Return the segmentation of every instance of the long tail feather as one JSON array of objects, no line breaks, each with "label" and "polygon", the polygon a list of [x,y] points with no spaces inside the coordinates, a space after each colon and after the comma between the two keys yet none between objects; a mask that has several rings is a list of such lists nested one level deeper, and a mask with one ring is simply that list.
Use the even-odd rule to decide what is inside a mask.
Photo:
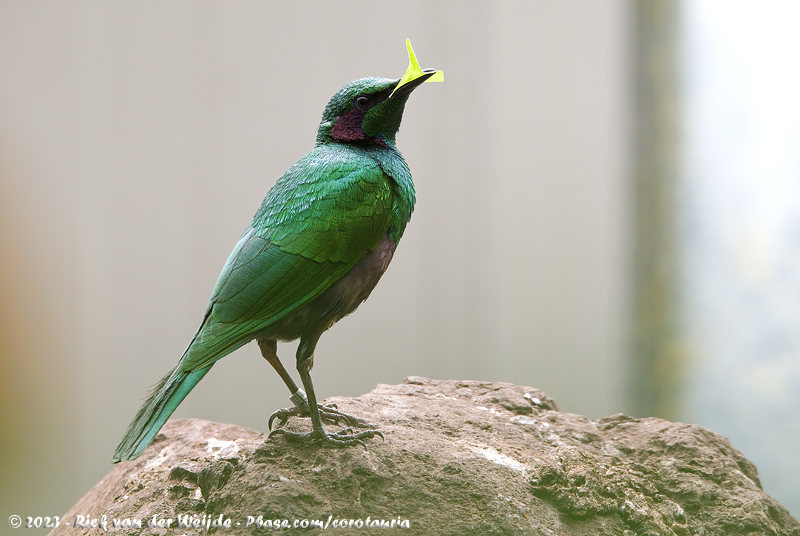
[{"label": "long tail feather", "polygon": [[123,460],[132,460],[138,458],[151,442],[163,425],[181,402],[210,369],[212,365],[190,372],[181,371],[180,364],[155,385],[129,426],[112,459],[113,464]]}]

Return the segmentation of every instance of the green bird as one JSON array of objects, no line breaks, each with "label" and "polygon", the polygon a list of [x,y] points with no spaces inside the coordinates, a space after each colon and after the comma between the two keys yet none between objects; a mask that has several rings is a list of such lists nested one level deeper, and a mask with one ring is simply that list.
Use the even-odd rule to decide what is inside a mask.
[{"label": "green bird", "polygon": [[[425,81],[442,81],[442,71],[420,69],[409,40],[406,41],[410,64],[402,79],[365,78],[349,83],[333,96],[323,112],[314,149],[292,165],[270,190],[226,262],[214,288],[201,327],[173,370],[157,383],[128,428],[113,457],[113,463],[138,458],[180,403],[218,360],[255,338],[265,359],[273,366],[289,389],[294,407],[273,412],[268,427],[278,417],[280,426],[270,434],[281,433],[290,440],[315,441],[338,446],[350,445],[381,434],[375,430],[327,432],[322,421],[370,429],[366,421],[317,403],[310,374],[318,340],[335,322],[354,311],[370,294],[389,264],[414,208],[415,192],[409,168],[396,146],[395,139],[410,92]],[[299,340],[295,363],[305,391],[298,387],[277,356],[277,341]],[[280,429],[290,416],[310,416],[312,429],[307,435]]]}]

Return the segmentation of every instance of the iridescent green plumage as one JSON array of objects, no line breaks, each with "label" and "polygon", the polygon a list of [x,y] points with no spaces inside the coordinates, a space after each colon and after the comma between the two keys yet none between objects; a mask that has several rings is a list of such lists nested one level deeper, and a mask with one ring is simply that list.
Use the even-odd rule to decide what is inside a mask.
[{"label": "iridescent green plumage", "polygon": [[[290,167],[272,188],[226,262],[210,298],[202,325],[176,367],[156,386],[129,427],[113,458],[115,462],[138,457],[181,401],[218,359],[256,338],[265,358],[274,366],[290,390],[298,408],[279,412],[282,421],[289,415],[310,413],[313,432],[307,438],[343,445],[379,434],[371,430],[350,435],[325,433],[320,419],[359,425],[364,422],[317,404],[310,377],[314,349],[321,334],[365,300],[387,267],[413,211],[415,199],[410,171],[395,145],[395,137],[409,92],[415,87],[441,72],[416,71],[400,80],[368,78],[349,83],[331,99],[323,115],[314,149]],[[277,359],[276,340],[300,339],[296,365],[308,394],[308,400]],[[297,435],[277,430],[294,439]]]},{"label": "iridescent green plumage", "polygon": [[[359,153],[364,152],[332,144],[317,148],[291,167],[270,192],[224,268],[212,294],[208,321],[183,359],[192,369],[200,367],[214,359],[213,349],[215,345],[257,332],[283,319],[298,307],[312,300],[341,278],[388,233],[399,239],[413,209],[413,188],[407,168],[399,180],[405,183],[406,199],[397,199],[397,180],[384,173],[376,161]],[[399,220],[393,212],[394,205],[403,205],[405,214]],[[402,159],[396,151],[394,158]],[[197,353],[192,348],[199,345]]]}]

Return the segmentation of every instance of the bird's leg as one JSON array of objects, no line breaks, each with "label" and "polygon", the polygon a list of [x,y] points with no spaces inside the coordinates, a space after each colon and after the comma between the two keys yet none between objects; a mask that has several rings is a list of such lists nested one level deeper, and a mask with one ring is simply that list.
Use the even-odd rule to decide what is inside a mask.
[{"label": "bird's leg", "polygon": [[[279,409],[270,416],[267,426],[272,430],[272,423],[277,418],[279,427],[285,425],[291,415],[305,417],[310,415],[307,397],[303,389],[299,388],[282,364],[277,354],[277,341],[273,339],[258,339],[257,341],[263,357],[275,369],[290,391],[290,400],[294,403],[294,407]],[[339,412],[335,405],[319,405],[318,408],[322,419],[330,423],[341,424],[359,427],[369,427],[368,423],[361,419]]]},{"label": "bird's leg", "polygon": [[296,406],[301,406],[307,404],[307,400],[304,392],[298,388],[293,379],[286,370],[279,359],[277,353],[277,341],[274,339],[258,339],[257,342],[261,351],[262,355],[267,361],[276,371],[289,389],[291,393],[290,399],[294,402]]},{"label": "bird's leg", "polygon": [[[342,430],[334,434],[327,432],[324,428],[322,422],[325,406],[318,405],[311,378],[310,371],[313,366],[313,351],[316,344],[316,339],[310,342],[303,338],[298,349],[297,360],[297,368],[308,397],[308,405],[312,426],[312,432],[304,434],[292,432],[282,429],[277,429],[271,432],[269,436],[279,433],[283,435],[290,441],[319,441],[336,446],[346,446],[358,443],[363,444],[362,439],[378,436],[383,437],[381,433],[375,430],[367,430],[352,434],[350,429]],[[359,421],[366,424],[364,420],[342,413],[337,414],[344,417],[348,420]]]}]

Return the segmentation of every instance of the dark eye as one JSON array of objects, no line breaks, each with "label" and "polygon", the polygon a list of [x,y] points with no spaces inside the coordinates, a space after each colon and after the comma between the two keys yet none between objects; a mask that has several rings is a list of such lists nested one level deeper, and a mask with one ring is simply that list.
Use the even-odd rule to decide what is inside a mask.
[{"label": "dark eye", "polygon": [[356,97],[355,102],[356,107],[362,110],[368,109],[371,103],[371,99],[365,95],[359,95],[361,96]]}]

